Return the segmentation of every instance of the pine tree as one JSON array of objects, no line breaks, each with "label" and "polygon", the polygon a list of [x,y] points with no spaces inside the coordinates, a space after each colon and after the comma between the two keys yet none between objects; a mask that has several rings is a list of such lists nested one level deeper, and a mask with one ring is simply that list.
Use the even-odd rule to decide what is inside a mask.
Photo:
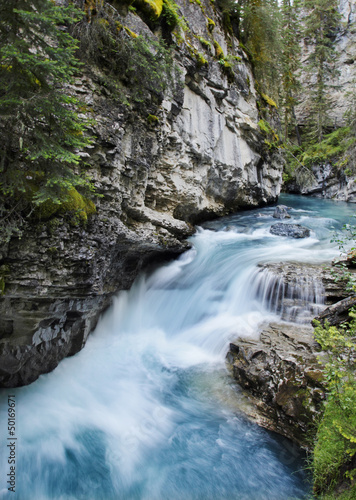
[{"label": "pine tree", "polygon": [[307,59],[307,70],[311,79],[308,98],[310,109],[311,135],[311,139],[315,141],[322,142],[324,131],[331,125],[328,113],[331,108],[332,103],[328,94],[328,84],[331,78],[337,76],[337,70],[335,66],[335,50],[333,42],[340,21],[340,16],[337,9],[338,5],[337,0],[305,0],[306,15],[305,20],[305,37],[311,49]]},{"label": "pine tree", "polygon": [[278,95],[280,78],[280,55],[281,51],[280,28],[280,12],[277,0],[240,0],[241,30],[241,37],[248,51],[252,57],[256,78],[263,91],[277,99]]},{"label": "pine tree", "polygon": [[0,146],[0,207],[3,214],[7,209],[11,211],[15,205],[24,206],[24,202],[40,205],[49,200],[53,203],[60,204],[74,186],[89,184],[87,180],[76,173],[80,158],[77,152],[90,143],[83,135],[86,125],[78,116],[76,109],[79,101],[69,94],[68,85],[76,71],[79,63],[75,57],[76,41],[68,34],[67,26],[79,17],[79,12],[72,6],[60,7],[50,0],[0,0],[0,132],[2,139]]},{"label": "pine tree", "polygon": [[297,102],[296,96],[300,87],[299,76],[301,51],[300,44],[301,35],[300,12],[300,5],[299,0],[283,0],[281,6],[282,28],[282,40],[281,69],[282,73],[281,77],[282,83],[282,99],[284,130],[285,141],[287,140],[291,126],[295,127],[296,134],[299,145],[301,144],[297,121],[295,115],[295,106]]}]

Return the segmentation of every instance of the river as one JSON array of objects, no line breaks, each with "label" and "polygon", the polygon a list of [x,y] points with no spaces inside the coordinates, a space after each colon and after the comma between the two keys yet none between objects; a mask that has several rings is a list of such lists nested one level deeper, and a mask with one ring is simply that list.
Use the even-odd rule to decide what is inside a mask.
[{"label": "river", "polygon": [[[191,239],[193,248],[174,261],[138,278],[130,291],[118,293],[112,306],[102,317],[84,349],[74,357],[65,359],[52,373],[42,376],[29,387],[1,391],[0,433],[1,437],[1,469],[0,498],[22,500],[280,500],[307,498],[311,489],[303,453],[289,441],[258,427],[244,416],[243,407],[247,402],[228,374],[225,363],[229,342],[240,336],[257,338],[262,323],[278,320],[278,314],[256,295],[256,267],[261,262],[301,261],[314,263],[328,261],[339,253],[336,244],[330,243],[331,238],[353,214],[353,205],[283,194],[279,202],[291,207],[292,220],[311,229],[311,237],[299,240],[270,235],[269,228],[276,220],[272,218],[273,206],[244,212],[202,225]],[[9,470],[6,435],[8,394],[13,394],[16,402],[16,493],[8,491],[5,477]]]}]

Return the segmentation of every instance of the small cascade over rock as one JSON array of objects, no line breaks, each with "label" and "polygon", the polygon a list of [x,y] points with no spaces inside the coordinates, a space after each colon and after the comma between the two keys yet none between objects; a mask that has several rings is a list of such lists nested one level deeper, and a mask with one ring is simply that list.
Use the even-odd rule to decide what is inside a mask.
[{"label": "small cascade over rock", "polygon": [[323,284],[322,274],[323,270],[320,266],[307,266],[303,273],[300,266],[285,263],[280,265],[272,264],[260,265],[254,274],[253,285],[256,298],[262,301],[263,305],[272,312],[281,315],[281,319],[298,323],[308,323],[325,308],[325,288]]}]

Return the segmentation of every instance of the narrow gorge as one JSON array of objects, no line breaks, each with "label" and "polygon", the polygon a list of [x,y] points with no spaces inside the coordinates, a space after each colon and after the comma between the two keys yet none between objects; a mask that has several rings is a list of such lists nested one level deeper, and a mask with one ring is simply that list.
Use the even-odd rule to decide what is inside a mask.
[{"label": "narrow gorge", "polygon": [[[88,115],[96,118],[91,130],[95,141],[80,155],[87,164],[98,194],[96,213],[91,215],[86,226],[74,226],[59,215],[28,225],[20,239],[13,238],[1,253],[1,269],[5,288],[1,298],[1,312],[0,369],[2,385],[10,387],[30,383],[40,374],[53,369],[63,357],[73,354],[82,348],[100,313],[110,302],[113,293],[130,287],[141,268],[151,262],[178,255],[187,248],[186,237],[194,232],[193,223],[243,208],[263,205],[276,201],[281,185],[282,159],[276,154],[270,154],[265,146],[258,124],[259,119],[253,77],[247,59],[236,38],[224,32],[220,14],[209,1],[204,6],[194,2],[186,2],[179,6],[189,28],[182,33],[187,39],[175,44],[174,61],[178,75],[177,79],[164,95],[159,95],[159,105],[152,105],[156,115],[131,111],[102,84],[104,76],[97,70],[84,72],[70,90],[79,96]],[[140,17],[126,9],[126,15],[117,14],[119,22],[134,33],[156,38]],[[227,76],[219,58],[215,56],[214,44],[234,61],[233,75]],[[208,62],[200,66],[198,54]]]},{"label": "narrow gorge", "polygon": [[[352,500],[355,493],[355,336],[354,205],[356,201],[355,0],[308,1],[198,0],[19,0],[15,9],[0,2],[0,375],[0,429],[8,429],[0,464],[11,480],[0,483],[0,499],[33,500],[310,500]],[[319,10],[330,23],[324,39],[308,25]],[[317,68],[319,43],[327,48],[320,66],[331,70],[324,74]],[[330,449],[321,447],[330,439]]]}]

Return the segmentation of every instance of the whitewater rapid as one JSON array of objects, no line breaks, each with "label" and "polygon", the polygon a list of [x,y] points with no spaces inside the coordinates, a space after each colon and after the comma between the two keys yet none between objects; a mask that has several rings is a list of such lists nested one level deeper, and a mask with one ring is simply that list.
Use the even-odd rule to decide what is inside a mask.
[{"label": "whitewater rapid", "polygon": [[7,424],[7,398],[10,393],[15,395],[17,422],[16,493],[9,492],[4,478],[8,469],[5,437],[2,438],[0,498],[26,500],[272,500],[303,499],[311,492],[303,455],[294,444],[258,427],[247,420],[243,413],[244,398],[229,376],[225,366],[225,356],[230,342],[239,336],[257,339],[262,325],[279,319],[279,313],[256,293],[256,270],[259,263],[292,261],[316,263],[327,262],[339,253],[330,240],[352,214],[352,207],[347,204],[289,196],[281,200],[291,207],[292,222],[304,225],[311,230],[310,238],[296,240],[270,235],[269,228],[275,221],[272,207],[240,213],[202,226],[191,239],[193,247],[176,261],[160,267],[151,275],[140,275],[130,291],[118,293],[112,306],[102,317],[83,350],[72,358],[65,359],[52,373],[42,376],[29,387],[1,391],[0,429],[5,431]]}]

